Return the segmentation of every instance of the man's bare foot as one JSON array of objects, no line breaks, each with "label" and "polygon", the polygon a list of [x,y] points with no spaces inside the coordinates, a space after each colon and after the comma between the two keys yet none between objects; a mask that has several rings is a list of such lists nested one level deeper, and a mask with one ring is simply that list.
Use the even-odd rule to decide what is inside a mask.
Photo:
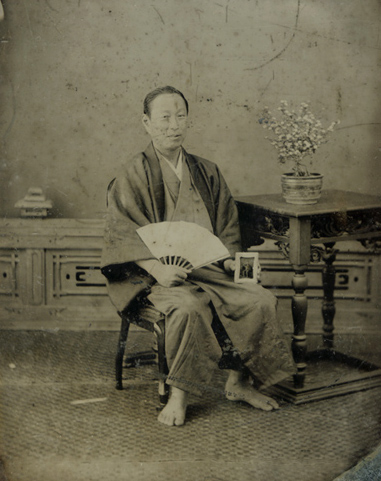
[{"label": "man's bare foot", "polygon": [[187,392],[173,386],[171,387],[170,396],[168,402],[160,413],[158,417],[158,421],[164,424],[171,426],[175,425],[178,426],[183,425],[185,421],[185,417],[187,406],[188,393]]},{"label": "man's bare foot", "polygon": [[252,386],[248,378],[244,378],[243,374],[237,371],[230,371],[229,377],[226,384],[225,389],[226,398],[231,401],[243,401],[249,404],[255,408],[261,409],[266,411],[270,411],[279,408],[278,403],[273,399],[262,394]]}]

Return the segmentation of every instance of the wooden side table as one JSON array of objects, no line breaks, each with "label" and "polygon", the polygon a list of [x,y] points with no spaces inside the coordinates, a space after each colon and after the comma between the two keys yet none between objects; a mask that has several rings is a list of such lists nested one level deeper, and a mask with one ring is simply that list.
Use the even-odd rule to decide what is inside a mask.
[{"label": "wooden side table", "polygon": [[[338,352],[334,350],[334,327],[335,305],[334,296],[336,243],[342,241],[357,240],[370,249],[379,249],[381,245],[381,197],[336,190],[325,190],[317,205],[297,205],[287,204],[279,194],[237,197],[242,229],[244,247],[250,247],[260,237],[274,240],[289,260],[294,270],[292,282],[294,293],[292,300],[292,312],[294,327],[292,349],[297,368],[293,381],[282,383],[276,386],[275,391],[287,400],[298,403],[319,399],[381,385],[381,369],[374,365]],[[308,353],[305,331],[308,302],[305,292],[307,285],[306,271],[311,260],[322,260],[326,263],[322,273],[324,295],[322,311],[324,321],[323,328],[323,339],[324,349]],[[355,374],[341,377],[334,385],[325,383],[310,385],[306,381],[306,374],[307,360],[314,362],[325,360],[353,367]]]}]

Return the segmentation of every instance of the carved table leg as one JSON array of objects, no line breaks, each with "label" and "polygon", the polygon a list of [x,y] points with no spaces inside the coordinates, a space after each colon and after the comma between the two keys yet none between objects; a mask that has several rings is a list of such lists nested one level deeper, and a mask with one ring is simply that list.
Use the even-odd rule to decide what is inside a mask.
[{"label": "carved table leg", "polygon": [[325,266],[322,272],[322,276],[324,297],[322,305],[322,313],[324,322],[323,327],[323,344],[325,348],[332,349],[333,347],[334,333],[333,335],[334,327],[333,322],[335,314],[334,289],[335,287],[335,268],[333,264],[336,258],[336,250],[333,249],[334,243],[326,244],[326,250],[322,257],[325,263]]},{"label": "carved table leg", "polygon": [[304,270],[296,270],[292,280],[292,284],[295,293],[292,299],[292,311],[294,327],[294,331],[292,343],[292,349],[293,355],[297,368],[297,374],[294,375],[294,384],[296,388],[303,388],[304,383],[306,364],[306,359],[307,345],[305,331],[305,326],[307,314],[307,307],[308,303],[307,298],[304,292],[308,284],[307,278],[304,273]]},{"label": "carved table leg", "polygon": [[304,383],[306,364],[307,342],[305,332],[305,326],[306,322],[308,301],[305,293],[308,283],[305,273],[308,267],[310,260],[310,221],[305,219],[290,218],[290,232],[289,259],[294,271],[294,275],[292,280],[292,284],[294,291],[294,295],[292,301],[292,312],[294,327],[294,331],[292,343],[292,349],[295,362],[297,366],[297,373],[294,377],[294,388],[302,388]]}]

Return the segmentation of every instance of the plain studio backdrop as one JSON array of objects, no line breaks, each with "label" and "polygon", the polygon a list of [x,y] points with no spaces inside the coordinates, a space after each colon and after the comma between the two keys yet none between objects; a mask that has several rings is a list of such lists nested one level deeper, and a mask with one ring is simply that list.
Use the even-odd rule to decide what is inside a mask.
[{"label": "plain studio backdrop", "polygon": [[338,118],[342,123],[315,155],[315,169],[324,175],[324,187],[376,194],[380,186],[380,53],[381,43],[380,26],[381,10],[379,1],[250,0],[218,1],[191,0],[129,1],[49,0],[43,1],[3,0],[5,18],[0,24],[0,135],[1,147],[0,168],[1,216],[19,216],[14,202],[24,197],[30,186],[40,186],[54,205],[52,216],[83,218],[102,217],[105,210],[105,189],[123,160],[144,149],[149,140],[140,122],[144,95],[155,87],[170,84],[183,91],[190,103],[191,124],[185,146],[189,151],[218,163],[234,195],[280,192],[280,175],[288,169],[277,164],[276,152],[265,138],[267,133],[258,123],[264,105],[275,111],[282,99],[296,106],[301,102],[310,102],[312,111],[327,125]]}]

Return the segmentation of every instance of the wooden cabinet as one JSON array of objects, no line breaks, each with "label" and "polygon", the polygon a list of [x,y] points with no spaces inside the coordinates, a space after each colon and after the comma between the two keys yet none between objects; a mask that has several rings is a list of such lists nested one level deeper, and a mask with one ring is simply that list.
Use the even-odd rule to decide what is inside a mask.
[{"label": "wooden cabinet", "polygon": [[0,250],[0,275],[1,323],[3,327],[60,329],[71,328],[119,328],[119,318],[108,298],[105,282],[99,268],[101,253],[104,224],[102,220],[60,219],[10,219],[1,221]]},{"label": "wooden cabinet", "polygon": [[[104,279],[99,268],[103,238],[104,224],[102,219],[14,219],[0,220],[0,326],[4,328],[43,329],[119,329],[119,318],[108,298]],[[358,243],[354,243],[354,251],[346,250],[338,254],[336,264],[337,273],[336,300],[339,310],[344,306],[358,307],[362,311],[375,308],[379,295],[379,256],[367,253]],[[276,294],[287,311],[293,293],[291,282],[293,272],[291,266],[271,240],[258,247],[262,269],[262,283]],[[320,306],[323,293],[321,275],[322,263],[311,264],[306,274],[308,278],[307,294],[312,304],[316,303],[320,326]]]}]

